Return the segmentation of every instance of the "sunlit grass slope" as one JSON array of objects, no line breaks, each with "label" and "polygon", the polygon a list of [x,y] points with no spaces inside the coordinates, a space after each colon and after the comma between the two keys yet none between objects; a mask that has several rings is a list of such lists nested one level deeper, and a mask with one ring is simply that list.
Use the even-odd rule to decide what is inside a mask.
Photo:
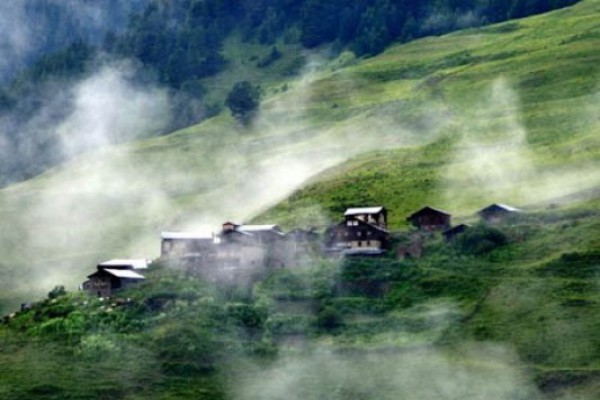
[{"label": "sunlit grass slope", "polygon": [[[489,201],[499,201],[535,208],[554,202],[584,199],[589,207],[597,207],[597,200],[600,122],[598,117],[600,72],[600,1],[590,0],[571,8],[536,17],[395,46],[376,58],[356,60],[346,52],[333,61],[314,55],[303,55],[308,63],[301,77],[284,78],[286,71],[304,70],[296,67],[298,57],[287,54],[264,71],[277,71],[280,78],[262,81],[265,94],[262,109],[253,127],[243,130],[225,112],[204,123],[167,136],[100,150],[33,179],[0,191],[0,251],[0,302],[14,303],[37,297],[61,282],[71,288],[81,282],[99,260],[116,257],[154,257],[158,251],[161,229],[196,229],[205,225],[213,226],[227,219],[248,220],[255,216],[290,227],[311,224],[321,226],[338,217],[345,206],[361,204],[383,204],[390,208],[391,228],[403,227],[406,214],[426,203],[466,217]],[[262,79],[264,73],[241,75],[242,64],[235,64],[227,77],[217,78],[212,84],[225,87],[225,81],[236,77]],[[233,45],[227,51],[245,51]]]},{"label": "sunlit grass slope", "polygon": [[[415,134],[427,134],[431,121],[420,119],[423,108],[435,108],[441,121],[438,139],[428,145],[365,154],[313,178],[312,182],[269,213],[267,217],[298,219],[298,210],[318,204],[331,216],[338,215],[346,206],[362,204],[384,204],[392,210],[391,221],[393,226],[401,226],[408,214],[424,204],[435,205],[465,218],[489,202],[506,202],[525,207],[540,208],[552,203],[597,199],[600,185],[600,172],[597,166],[600,159],[600,115],[598,111],[600,83],[600,52],[595,50],[600,44],[600,2],[588,1],[576,7],[541,16],[419,41],[389,49],[382,55],[322,78],[312,98],[319,104],[335,104],[354,115],[349,125],[367,115],[376,115],[381,119],[392,119],[401,127],[411,128]],[[339,81],[352,80],[355,89],[351,94],[339,88]],[[380,150],[389,150],[383,141]]]}]

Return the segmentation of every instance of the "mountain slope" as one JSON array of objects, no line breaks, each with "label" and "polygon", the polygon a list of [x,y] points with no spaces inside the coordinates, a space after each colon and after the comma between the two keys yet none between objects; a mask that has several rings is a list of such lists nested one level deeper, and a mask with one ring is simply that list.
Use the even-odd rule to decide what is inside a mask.
[{"label": "mountain slope", "polygon": [[[346,206],[362,203],[383,203],[393,209],[392,223],[397,226],[404,225],[403,218],[424,203],[435,204],[466,217],[488,202],[503,201],[539,208],[554,203],[561,204],[577,198],[582,200],[597,199],[600,175],[595,165],[598,159],[600,127],[597,110],[599,81],[598,54],[592,49],[598,45],[598,2],[588,2],[581,6],[542,16],[420,41],[388,50],[381,56],[344,70],[345,77],[353,77],[356,90],[351,97],[343,90],[335,90],[336,80],[324,78],[313,97],[324,104],[333,103],[352,110],[360,122],[362,107],[368,118],[394,122],[391,127],[398,130],[406,127],[425,136],[432,131],[429,125],[439,121],[439,140],[424,147],[366,154],[312,179],[313,183],[302,189],[265,217],[285,218],[288,211],[292,220],[305,204],[317,204],[324,210],[338,212]],[[435,109],[435,119],[422,118],[423,109]],[[373,100],[382,107],[371,108]],[[381,143],[381,150],[387,150],[387,143]]]},{"label": "mountain slope", "polygon": [[253,128],[244,131],[225,113],[204,123],[167,136],[99,150],[24,183],[0,191],[2,262],[1,275],[3,302],[34,297],[60,282],[75,287],[98,260],[115,257],[154,257],[158,252],[158,232],[167,229],[197,229],[229,219],[247,220],[285,198],[314,175],[368,150],[378,152],[360,157],[320,178],[324,183],[309,186],[275,209],[268,217],[289,226],[306,223],[324,225],[329,218],[337,218],[340,209],[352,203],[381,203],[392,208],[392,226],[402,226],[405,213],[426,202],[465,215],[487,202],[500,201],[526,206],[589,193],[600,181],[594,164],[598,159],[598,57],[600,2],[586,1],[573,7],[531,18],[393,47],[381,55],[367,60],[355,60],[346,54],[331,62],[309,57],[306,73],[301,78],[267,84],[261,112]]}]

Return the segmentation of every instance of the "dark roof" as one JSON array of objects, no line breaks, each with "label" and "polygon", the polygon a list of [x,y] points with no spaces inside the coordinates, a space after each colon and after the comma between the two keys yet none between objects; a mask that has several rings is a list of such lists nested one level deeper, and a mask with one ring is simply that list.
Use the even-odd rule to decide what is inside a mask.
[{"label": "dark roof", "polygon": [[445,215],[448,216],[452,216],[448,212],[428,206],[425,206],[412,214],[408,217],[407,218],[408,220],[412,219],[412,218],[427,212],[432,212]]},{"label": "dark roof", "polygon": [[444,235],[446,235],[451,234],[456,232],[460,232],[468,228],[470,228],[470,225],[464,224],[459,224],[441,233]]}]

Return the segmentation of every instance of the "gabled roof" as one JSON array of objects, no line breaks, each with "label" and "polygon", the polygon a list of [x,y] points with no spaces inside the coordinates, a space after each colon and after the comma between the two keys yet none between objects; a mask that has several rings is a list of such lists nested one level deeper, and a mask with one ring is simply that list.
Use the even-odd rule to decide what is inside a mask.
[{"label": "gabled roof", "polygon": [[443,232],[441,233],[444,235],[451,234],[455,232],[459,232],[467,229],[468,228],[471,226],[463,223],[450,228]]},{"label": "gabled roof", "polygon": [[213,234],[206,232],[161,232],[161,238],[163,239],[198,240],[213,240]]},{"label": "gabled roof", "polygon": [[103,262],[98,264],[98,268],[103,269],[114,267],[128,267],[134,269],[147,269],[148,267],[149,261],[145,259],[115,259]]},{"label": "gabled roof", "polygon": [[382,212],[385,208],[382,206],[378,206],[374,207],[367,207],[353,208],[349,208],[345,211],[344,216],[362,215],[367,214],[376,214]]},{"label": "gabled roof", "polygon": [[429,211],[433,211],[431,212],[442,214],[448,216],[452,216],[448,212],[438,209],[429,206],[425,206],[417,211],[410,215],[407,219],[411,219],[416,216],[426,212]]},{"label": "gabled roof", "polygon": [[144,276],[132,270],[110,269],[103,269],[92,274],[87,277],[90,278],[99,274],[106,273],[113,276],[120,278],[127,279],[135,279],[142,280],[146,278]]},{"label": "gabled roof", "polygon": [[478,213],[480,213],[489,209],[496,208],[502,209],[506,211],[513,212],[521,212],[523,211],[519,209],[505,204],[499,203],[494,203],[480,210]]}]

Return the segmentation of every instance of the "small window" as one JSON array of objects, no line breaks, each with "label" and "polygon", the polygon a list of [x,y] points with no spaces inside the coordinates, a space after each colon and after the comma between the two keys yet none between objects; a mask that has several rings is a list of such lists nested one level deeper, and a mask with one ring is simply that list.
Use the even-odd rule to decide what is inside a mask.
[{"label": "small window", "polygon": [[360,237],[362,236],[362,232],[358,231],[360,232],[357,232],[357,236]]}]

